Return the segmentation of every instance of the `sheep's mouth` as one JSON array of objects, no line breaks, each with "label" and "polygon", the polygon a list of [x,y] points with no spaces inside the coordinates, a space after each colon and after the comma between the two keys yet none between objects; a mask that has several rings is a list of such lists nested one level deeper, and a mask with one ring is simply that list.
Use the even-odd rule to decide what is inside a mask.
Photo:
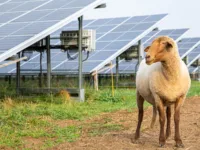
[{"label": "sheep's mouth", "polygon": [[154,59],[149,60],[151,59],[146,59],[146,64],[149,65],[153,64],[154,63]]}]

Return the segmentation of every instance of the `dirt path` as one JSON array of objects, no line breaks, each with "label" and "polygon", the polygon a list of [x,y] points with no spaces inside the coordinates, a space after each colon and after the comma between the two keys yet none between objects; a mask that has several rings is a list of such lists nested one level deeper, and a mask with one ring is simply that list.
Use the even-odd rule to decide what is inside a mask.
[{"label": "dirt path", "polygon": [[[175,143],[173,139],[174,135],[174,122],[172,125],[172,136],[167,140],[165,148],[159,148],[158,145],[159,123],[157,118],[156,126],[152,129],[148,128],[150,123],[152,114],[152,109],[148,107],[145,111],[140,140],[140,144],[135,144],[131,143],[131,137],[132,137],[136,127],[137,117],[137,113],[135,112],[120,111],[113,113],[109,113],[103,114],[91,120],[87,120],[83,129],[82,137],[78,141],[71,143],[63,143],[58,146],[53,148],[53,150],[65,150],[63,149],[70,150],[152,150],[159,149],[166,150],[177,149],[174,147]],[[186,102],[182,109],[181,114],[181,124],[180,124],[182,139],[186,148],[182,149],[189,150],[200,150],[200,97],[194,97],[186,100]],[[112,124],[117,124],[123,126],[123,129],[113,132],[108,132],[99,136],[88,136],[88,133],[91,129],[91,127],[87,127],[87,124],[96,123],[100,124],[104,124],[108,122]]]}]

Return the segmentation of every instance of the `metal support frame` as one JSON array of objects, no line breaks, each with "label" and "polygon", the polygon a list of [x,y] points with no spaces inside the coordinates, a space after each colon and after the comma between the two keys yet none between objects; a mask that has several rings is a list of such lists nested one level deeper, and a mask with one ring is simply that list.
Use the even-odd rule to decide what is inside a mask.
[{"label": "metal support frame", "polygon": [[9,77],[9,85],[11,85],[12,78],[10,74]]},{"label": "metal support frame", "polygon": [[39,86],[41,89],[42,85],[42,52],[40,52],[40,67],[39,80]]},{"label": "metal support frame", "polygon": [[98,78],[99,80],[98,75],[98,71],[96,71],[93,77],[94,79],[93,78],[94,84],[94,88],[97,92],[99,89],[99,82]]},{"label": "metal support frame", "polygon": [[[16,94],[19,94],[20,90],[20,61],[16,63]],[[18,54],[19,60],[20,58],[20,51]]]},{"label": "metal support frame", "polygon": [[198,81],[200,81],[200,66],[198,66]]},{"label": "metal support frame", "polygon": [[47,36],[46,39],[46,46],[47,60],[47,88],[49,88],[50,90],[51,86],[51,60],[50,45],[50,36]]},{"label": "metal support frame", "polygon": [[140,64],[144,55],[143,48],[143,46],[141,40],[139,40],[138,43],[138,60],[139,64]]},{"label": "metal support frame", "polygon": [[78,85],[79,89],[79,99],[82,103],[84,101],[85,93],[84,95],[84,90],[82,86],[83,82],[82,71],[82,40],[83,24],[83,16],[82,16],[78,18],[79,24],[79,34],[78,43],[78,47],[79,53],[78,51],[79,55],[79,70],[78,68],[79,72],[79,81]]},{"label": "metal support frame", "polygon": [[198,65],[198,81],[200,81],[200,58],[199,58],[197,63]]},{"label": "metal support frame", "polygon": [[[142,43],[140,39],[138,42],[138,61],[135,67],[135,74],[136,74],[140,64],[144,55],[144,53]],[[136,78],[136,77],[135,76],[135,78]]]},{"label": "metal support frame", "polygon": [[118,88],[119,76],[119,57],[117,57],[116,60],[116,88]]},{"label": "metal support frame", "polygon": [[188,64],[188,59],[189,61],[188,54],[185,58],[185,63]]}]

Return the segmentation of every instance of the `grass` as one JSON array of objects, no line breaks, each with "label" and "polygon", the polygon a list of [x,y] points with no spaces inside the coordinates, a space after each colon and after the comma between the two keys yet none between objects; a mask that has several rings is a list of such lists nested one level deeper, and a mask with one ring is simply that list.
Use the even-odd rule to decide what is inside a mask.
[{"label": "grass", "polygon": [[192,80],[190,89],[187,95],[187,97],[196,96],[200,96],[200,82],[196,81],[193,81]]},{"label": "grass", "polygon": [[107,123],[102,125],[103,124],[97,123],[95,123],[91,125],[92,127],[92,129],[90,129],[89,134],[89,136],[99,136],[104,134],[108,132],[114,131],[118,131],[123,129],[123,126],[119,124],[111,124]]},{"label": "grass", "polygon": [[[24,146],[23,139],[29,137],[37,139],[44,138],[46,139],[43,143],[42,148],[46,148],[54,146],[58,144],[66,141],[71,142],[77,140],[81,135],[82,126],[74,126],[60,127],[56,125],[56,121],[63,120],[83,120],[88,118],[99,114],[102,112],[112,112],[121,109],[128,109],[130,112],[132,108],[136,107],[135,98],[135,94],[134,90],[123,89],[115,91],[115,95],[113,98],[109,93],[111,92],[108,90],[103,90],[96,92],[92,90],[88,90],[86,94],[87,101],[85,103],[81,103],[69,101],[68,103],[63,102],[62,98],[58,96],[47,95],[39,96],[33,98],[19,97],[14,100],[8,97],[4,98],[0,105],[0,136],[5,138],[0,138],[0,147],[8,147],[12,148],[16,147],[20,148]],[[116,127],[106,126],[102,128],[101,132],[105,133],[110,131],[116,129]]]},{"label": "grass", "polygon": [[[38,139],[42,141],[40,149],[44,149],[55,146],[66,141],[71,142],[75,141],[81,136],[82,130],[82,125],[71,125],[63,127],[59,126],[56,122],[64,120],[84,120],[94,116],[96,116],[103,112],[111,112],[119,110],[126,110],[131,112],[136,107],[135,94],[135,89],[121,89],[115,90],[115,96],[113,97],[109,89],[101,89],[100,91],[96,92],[90,89],[87,89],[86,98],[86,102],[84,103],[73,102],[73,101],[64,102],[60,96],[47,95],[31,97],[19,97],[15,98],[5,97],[2,100],[0,104],[0,136],[4,138],[0,138],[0,149],[6,147],[6,148],[21,149],[25,149],[26,142],[25,141],[26,138]],[[111,124],[109,118],[102,124],[91,124],[91,129],[89,132],[89,136],[96,136],[104,134],[111,131],[116,131],[124,129],[120,124]],[[189,92],[187,97],[200,95],[200,83],[193,81]]]}]

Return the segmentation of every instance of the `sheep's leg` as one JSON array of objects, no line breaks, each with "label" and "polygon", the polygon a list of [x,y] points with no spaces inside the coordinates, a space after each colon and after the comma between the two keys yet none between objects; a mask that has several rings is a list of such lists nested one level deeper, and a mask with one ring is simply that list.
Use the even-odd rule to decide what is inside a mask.
[{"label": "sheep's leg", "polygon": [[163,104],[161,100],[157,107],[158,109],[159,115],[160,129],[159,143],[160,147],[163,147],[165,144],[166,139],[165,138],[164,128],[165,124],[165,109]]},{"label": "sheep's leg", "polygon": [[149,127],[153,128],[155,123],[157,114],[157,110],[156,106],[153,106],[153,115],[151,123],[151,126]]},{"label": "sheep's leg", "polygon": [[140,129],[143,118],[143,112],[144,114],[143,105],[144,101],[143,97],[138,93],[140,92],[137,92],[137,99],[138,113],[139,111],[138,116],[138,121],[137,128],[135,134],[135,140],[137,140],[140,136]]},{"label": "sheep's leg", "polygon": [[184,100],[184,98],[182,97],[178,99],[175,104],[175,111],[174,115],[175,129],[175,136],[176,146],[179,147],[184,147],[184,146],[180,137],[179,127],[180,115],[180,109]]},{"label": "sheep's leg", "polygon": [[171,134],[171,126],[170,128],[171,120],[171,106],[168,106],[166,109],[167,122],[166,135],[166,140]]}]

